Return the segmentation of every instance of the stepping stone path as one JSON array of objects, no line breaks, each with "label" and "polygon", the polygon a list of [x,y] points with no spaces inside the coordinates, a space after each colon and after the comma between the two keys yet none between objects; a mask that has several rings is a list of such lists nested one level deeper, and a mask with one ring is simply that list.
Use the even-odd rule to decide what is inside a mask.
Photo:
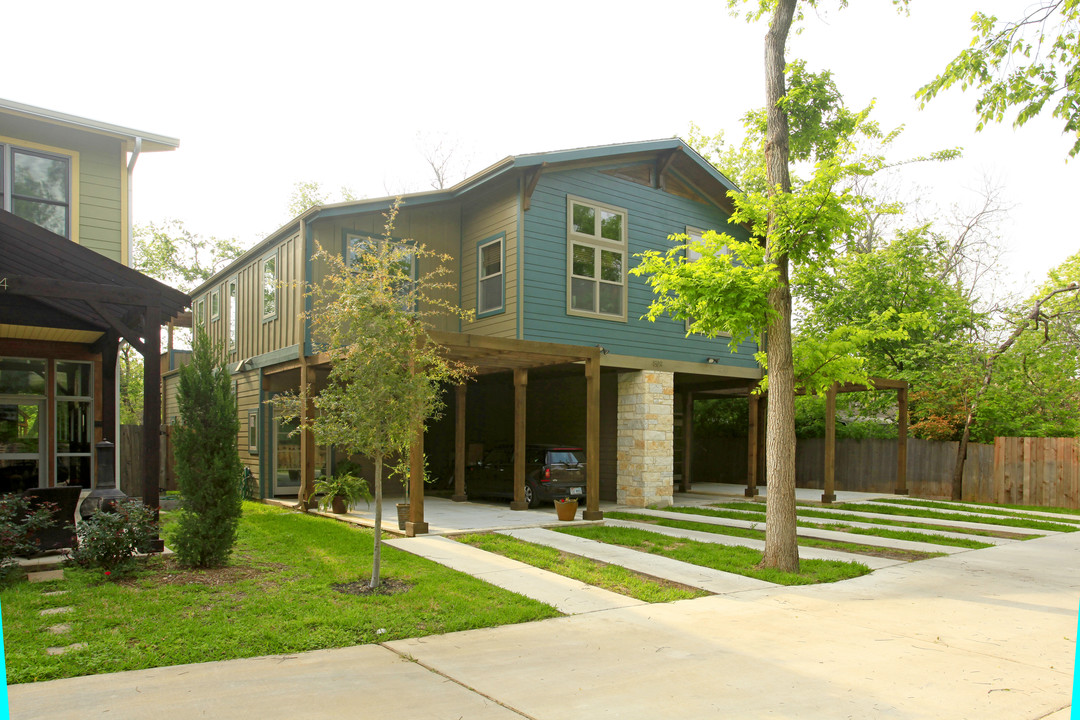
[{"label": "stepping stone path", "polygon": [[39,615],[43,616],[63,614],[67,613],[74,612],[74,608],[69,606],[63,607],[49,608],[39,611]]},{"label": "stepping stone path", "polygon": [[58,624],[47,628],[47,631],[51,633],[56,635],[63,634],[70,632],[71,628],[70,624]]},{"label": "stepping stone path", "polygon": [[83,649],[87,647],[87,643],[73,643],[75,644],[61,647],[52,647],[46,648],[46,654],[52,656],[62,655],[66,653]]},{"label": "stepping stone path", "polygon": [[28,582],[33,583],[49,582],[51,581],[62,580],[64,577],[62,568],[58,570],[40,571],[27,573],[27,578]]},{"label": "stepping stone path", "polygon": [[[63,569],[28,573],[27,578],[30,583],[36,583],[63,580]],[[47,647],[44,652],[50,656],[57,656],[84,649],[88,647],[87,643],[79,642],[65,646]],[[60,615],[74,612],[75,608],[67,606],[44,609],[38,612],[40,616],[47,616]],[[67,623],[62,623],[46,627],[47,632],[53,635],[63,635],[71,632],[71,625]],[[41,593],[45,597],[58,597],[68,594],[68,590],[54,590]]]}]

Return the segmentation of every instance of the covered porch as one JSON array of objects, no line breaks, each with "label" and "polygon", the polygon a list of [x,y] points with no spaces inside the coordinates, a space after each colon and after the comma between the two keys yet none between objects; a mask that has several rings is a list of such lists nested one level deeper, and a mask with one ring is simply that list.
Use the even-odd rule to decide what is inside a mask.
[{"label": "covered porch", "polygon": [[[127,342],[142,355],[144,396],[142,501],[151,508],[159,505],[160,369],[160,327],[183,312],[190,302],[187,295],[84,247],[6,212],[0,211],[0,486],[0,493],[65,484],[90,488],[115,482],[114,450],[118,439],[118,343]],[[106,468],[114,477],[101,478],[99,468]]]}]

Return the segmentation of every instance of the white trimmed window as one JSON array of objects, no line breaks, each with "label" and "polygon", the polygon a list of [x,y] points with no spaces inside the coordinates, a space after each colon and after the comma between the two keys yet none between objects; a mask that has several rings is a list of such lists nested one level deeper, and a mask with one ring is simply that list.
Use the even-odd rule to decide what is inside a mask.
[{"label": "white trimmed window", "polygon": [[568,314],[619,320],[626,320],[627,210],[576,197],[567,196]]},{"label": "white trimmed window", "polygon": [[220,317],[220,292],[218,289],[214,289],[210,294],[210,315],[211,321],[217,321]]},{"label": "white trimmed window", "polygon": [[194,324],[196,329],[204,328],[205,318],[205,299],[200,298],[195,305],[194,314]]},{"label": "white trimmed window", "polygon": [[0,207],[51,232],[70,238],[72,222],[72,156],[0,143]]},{"label": "white trimmed window", "polygon": [[478,277],[477,300],[477,316],[481,317],[504,310],[505,279],[504,264],[504,236],[500,235],[494,238],[482,241],[478,248]]},{"label": "white trimmed window", "polygon": [[238,280],[235,278],[229,280],[227,284],[228,346],[229,351],[235,351],[237,346],[238,306]]},{"label": "white trimmed window", "polygon": [[263,307],[262,314],[263,320],[272,319],[277,315],[278,286],[276,254],[263,258],[262,265],[263,284],[262,289],[262,301]]},{"label": "white trimmed window", "polygon": [[[385,240],[381,237],[364,233],[350,233],[346,233],[345,250],[348,266],[353,269],[359,271],[367,264],[374,262]],[[402,253],[393,252],[396,268],[391,268],[393,276],[401,279],[402,283],[397,292],[404,297],[411,293],[417,276],[417,258],[415,252],[411,252],[408,242],[391,239],[393,249],[401,248],[407,251]],[[410,313],[413,309],[406,298],[404,309]]]}]

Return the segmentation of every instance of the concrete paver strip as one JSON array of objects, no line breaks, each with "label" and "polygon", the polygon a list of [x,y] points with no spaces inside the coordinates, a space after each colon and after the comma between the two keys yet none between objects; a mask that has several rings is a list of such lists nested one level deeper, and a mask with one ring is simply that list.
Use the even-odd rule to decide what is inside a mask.
[{"label": "concrete paver strip", "polygon": [[500,533],[526,541],[549,546],[563,551],[626,568],[630,570],[719,594],[759,589],[775,585],[758,579],[721,571],[631,549],[539,528],[504,531]]},{"label": "concrete paver strip", "polygon": [[381,646],[369,645],[333,650],[169,667],[9,686],[11,718],[18,719],[83,720],[91,714],[118,720],[141,720],[158,717],[180,720],[200,718],[340,720],[346,718],[467,718],[479,720],[521,720],[521,715]]},{"label": "concrete paver strip", "polygon": [[[605,519],[605,525],[641,529],[673,537],[679,537],[708,543],[747,547],[760,551],[764,551],[765,544],[763,540],[684,529],[623,520]],[[833,560],[843,562],[855,561],[864,564],[873,570],[904,563],[905,561],[862,554],[810,547],[799,547],[800,558],[807,559]]]},{"label": "concrete paver strip", "polygon": [[549,604],[566,614],[578,614],[642,604],[639,600],[605,590],[568,578],[443,537],[415,537],[415,538],[387,540],[387,544],[472,575],[500,587]]},{"label": "concrete paver strip", "polygon": [[[893,520],[899,522],[914,522],[947,526],[959,530],[966,529],[996,531],[1007,532],[1022,535],[1043,536],[1057,533],[1059,531],[1043,530],[990,523],[983,523],[957,520],[897,515],[840,509],[825,507],[815,507],[814,510],[830,513],[850,515],[856,515],[870,520],[875,519]],[[924,532],[949,534],[944,532],[914,528],[896,528],[900,529],[909,529],[914,532]],[[808,518],[808,520],[826,520],[822,518]],[[975,536],[975,539],[983,540],[983,537]],[[991,542],[994,538],[988,538],[985,542]],[[1013,541],[1006,539],[1002,544]]]}]

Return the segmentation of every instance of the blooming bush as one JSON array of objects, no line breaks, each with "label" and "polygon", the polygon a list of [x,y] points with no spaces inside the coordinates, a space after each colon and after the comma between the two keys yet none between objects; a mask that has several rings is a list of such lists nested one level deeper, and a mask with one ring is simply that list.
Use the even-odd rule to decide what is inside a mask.
[{"label": "blooming bush", "polygon": [[106,578],[111,579],[128,574],[136,568],[136,553],[149,551],[156,532],[156,523],[152,510],[135,500],[124,499],[117,502],[114,510],[98,510],[77,528],[78,544],[71,554],[71,559],[83,568],[104,568]]},{"label": "blooming bush", "polygon": [[11,494],[0,497],[0,579],[4,578],[17,564],[14,557],[31,555],[38,551],[38,544],[33,536],[36,532],[49,526],[52,521],[52,515],[56,509],[55,503],[49,502],[41,503],[38,507],[31,509],[28,499],[16,494]]}]

